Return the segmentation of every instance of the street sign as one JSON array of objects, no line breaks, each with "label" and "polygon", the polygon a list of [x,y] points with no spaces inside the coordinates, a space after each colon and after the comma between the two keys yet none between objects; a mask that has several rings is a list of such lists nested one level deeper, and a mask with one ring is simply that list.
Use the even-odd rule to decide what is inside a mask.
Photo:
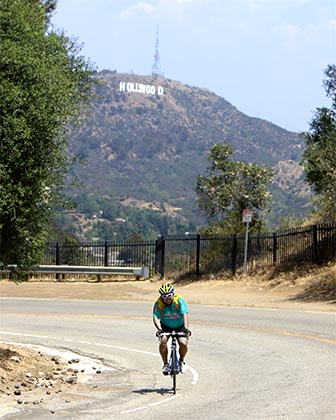
[{"label": "street sign", "polygon": [[253,211],[249,209],[244,209],[243,212],[243,217],[242,222],[246,223],[250,223],[252,221],[252,217]]},{"label": "street sign", "polygon": [[247,260],[248,242],[248,238],[249,224],[252,220],[252,216],[253,212],[251,209],[244,209],[243,211],[243,215],[242,222],[246,223],[245,245],[244,260],[244,273],[248,272],[247,271]]}]

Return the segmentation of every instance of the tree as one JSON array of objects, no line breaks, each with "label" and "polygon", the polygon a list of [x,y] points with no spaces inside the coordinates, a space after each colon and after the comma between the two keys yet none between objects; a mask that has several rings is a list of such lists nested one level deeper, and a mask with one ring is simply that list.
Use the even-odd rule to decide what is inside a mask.
[{"label": "tree", "polygon": [[211,223],[211,227],[207,230],[213,233],[236,233],[241,232],[244,228],[242,221],[242,213],[244,209],[251,209],[254,213],[253,221],[250,226],[252,230],[256,229],[261,230],[264,224],[265,214],[271,209],[271,195],[269,191],[269,186],[273,174],[273,170],[267,167],[259,165],[255,163],[248,163],[232,160],[233,150],[231,144],[214,144],[211,148],[208,157],[211,164],[207,171],[206,176],[199,176],[197,180],[196,191],[198,198],[198,206],[209,216]]},{"label": "tree", "polygon": [[67,153],[67,145],[66,136],[68,127],[77,121],[90,97],[93,66],[80,55],[80,49],[74,40],[65,36],[64,32],[53,30],[50,25],[50,17],[56,6],[56,0],[1,0],[0,7],[0,141],[1,145],[0,168],[0,265],[16,264],[23,269],[27,269],[38,263],[45,241],[50,218],[56,205],[63,205],[67,202],[61,193],[66,171],[70,163]]},{"label": "tree", "polygon": [[325,222],[336,221],[336,65],[328,65],[325,71],[326,78],[323,83],[326,91],[326,96],[333,100],[329,109],[325,107],[317,109],[313,118],[310,124],[310,131],[303,134],[306,141],[306,148],[303,153],[302,164],[304,167],[306,180],[311,186],[315,194],[313,201],[318,209],[319,217]]}]

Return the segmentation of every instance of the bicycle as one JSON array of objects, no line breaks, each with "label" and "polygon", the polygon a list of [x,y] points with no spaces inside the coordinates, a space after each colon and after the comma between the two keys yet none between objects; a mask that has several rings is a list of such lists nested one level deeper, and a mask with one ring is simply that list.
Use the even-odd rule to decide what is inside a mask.
[{"label": "bicycle", "polygon": [[174,331],[170,332],[163,332],[159,334],[159,338],[161,336],[165,336],[170,337],[172,338],[171,342],[169,362],[170,372],[166,375],[170,374],[172,378],[172,389],[174,394],[176,394],[177,376],[180,372],[180,366],[179,359],[177,353],[177,338],[180,337],[188,337],[188,335],[182,332],[177,332]]}]

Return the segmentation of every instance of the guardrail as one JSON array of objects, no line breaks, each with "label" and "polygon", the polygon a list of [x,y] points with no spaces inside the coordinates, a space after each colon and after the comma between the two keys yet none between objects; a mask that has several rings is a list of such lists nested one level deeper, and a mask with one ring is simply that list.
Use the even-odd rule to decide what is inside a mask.
[{"label": "guardrail", "polygon": [[[146,279],[149,278],[149,267],[116,267],[94,266],[81,266],[59,265],[40,265],[32,270],[31,274],[35,273],[44,274],[56,274],[57,276],[62,275],[78,274],[89,275],[97,275],[99,281],[101,275],[132,275],[138,278],[142,278]],[[3,272],[10,272],[12,268],[15,270],[15,265],[11,265],[7,270],[0,270]]]}]

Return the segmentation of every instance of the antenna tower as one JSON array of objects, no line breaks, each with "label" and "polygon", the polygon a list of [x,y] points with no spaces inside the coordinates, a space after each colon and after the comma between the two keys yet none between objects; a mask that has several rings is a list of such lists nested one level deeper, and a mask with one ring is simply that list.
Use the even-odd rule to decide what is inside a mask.
[{"label": "antenna tower", "polygon": [[160,63],[159,48],[159,26],[157,26],[156,33],[156,39],[154,56],[154,60],[152,68],[152,76],[162,76]]}]

